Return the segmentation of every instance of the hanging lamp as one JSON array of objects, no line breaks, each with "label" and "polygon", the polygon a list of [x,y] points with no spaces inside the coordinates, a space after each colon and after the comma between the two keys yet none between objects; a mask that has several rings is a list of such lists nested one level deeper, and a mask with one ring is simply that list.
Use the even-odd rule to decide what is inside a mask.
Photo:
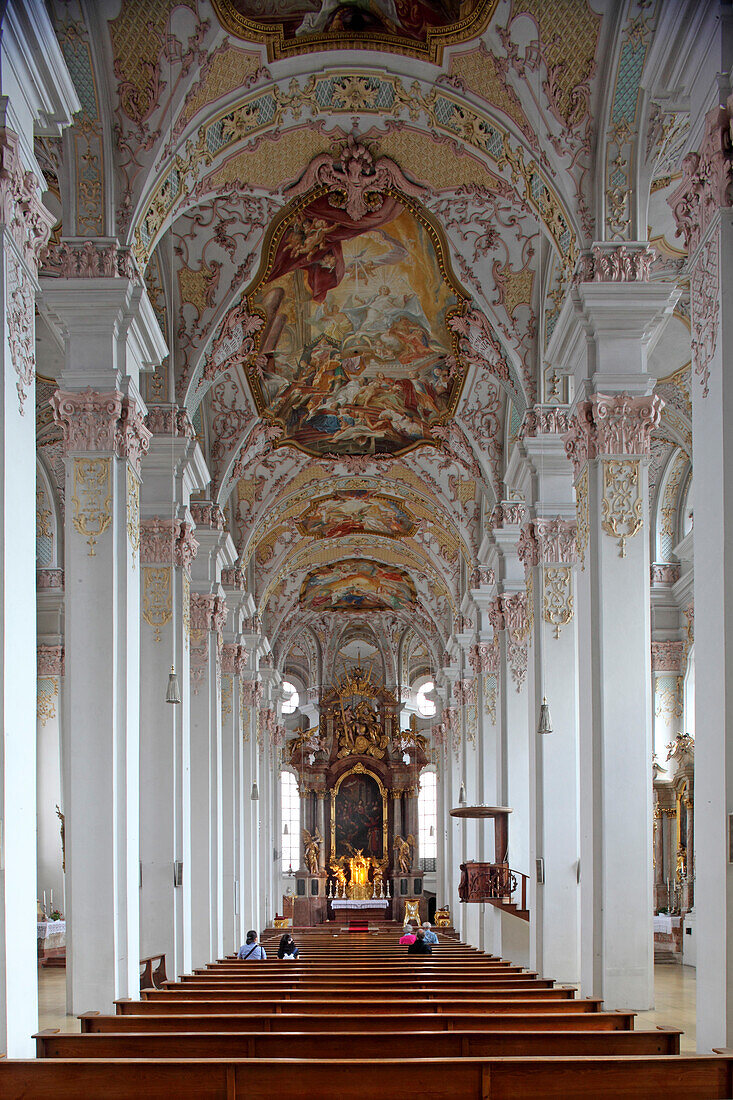
[{"label": "hanging lamp", "polygon": [[551,720],[549,707],[547,703],[546,697],[543,696],[543,701],[540,708],[540,714],[538,728],[538,734],[544,735],[552,733],[553,729]]},{"label": "hanging lamp", "polygon": [[171,665],[166,693],[166,703],[173,704],[181,704],[181,695],[179,682],[176,674],[174,665]]}]

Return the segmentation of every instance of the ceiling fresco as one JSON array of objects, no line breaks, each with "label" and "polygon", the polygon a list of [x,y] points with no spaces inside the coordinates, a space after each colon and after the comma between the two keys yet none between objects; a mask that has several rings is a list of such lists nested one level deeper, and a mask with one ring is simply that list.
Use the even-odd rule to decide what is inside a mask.
[{"label": "ceiling fresco", "polygon": [[[553,357],[553,335],[586,254],[596,240],[649,241],[655,252],[651,279],[678,279],[686,262],[668,205],[690,123],[676,96],[657,96],[648,58],[657,57],[665,5],[605,0],[169,0],[46,0],[83,109],[65,140],[37,141],[36,154],[63,210],[54,235],[67,242],[116,239],[134,255],[171,353],[161,369],[140,379],[147,407],[176,403],[189,414],[212,480],[205,494],[220,506],[245,580],[253,630],[262,630],[273,653],[315,677],[336,662],[340,645],[372,637],[387,679],[396,683],[400,667],[437,671],[447,660],[471,590],[488,582],[487,552],[503,502],[510,499],[519,444],[543,418],[563,428],[571,393],[562,363]],[[689,292],[648,358],[666,407],[653,441],[650,481],[664,503],[667,466],[691,454]],[[62,339],[38,316],[38,370],[54,388]],[[64,470],[56,428],[40,416],[40,453],[60,497]]]},{"label": "ceiling fresco", "polygon": [[213,0],[214,8],[223,26],[232,33],[248,41],[266,41],[271,59],[298,52],[347,47],[397,51],[439,60],[444,43],[463,41],[479,32],[486,25],[497,5],[497,0]]},{"label": "ceiling fresco", "polygon": [[366,559],[353,558],[349,560],[336,562],[313,571],[304,579],[300,593],[300,602],[303,607],[316,611],[377,611],[391,609],[403,609],[414,605],[418,599],[414,582],[405,570]]},{"label": "ceiling fresco", "polygon": [[464,311],[466,303],[449,277],[435,231],[405,201],[393,195],[365,197],[369,209],[355,217],[353,210],[338,205],[341,193],[316,198],[292,212],[276,233],[266,271],[248,297],[249,308],[264,318],[254,362],[248,374],[259,412],[284,429],[280,444],[291,444],[312,455],[341,454],[399,454],[419,444],[436,444],[432,428],[450,418],[459,398],[464,378],[449,321]]},{"label": "ceiling fresco", "polygon": [[314,500],[298,520],[297,525],[300,532],[318,539],[334,538],[354,534],[370,534],[397,538],[412,536],[418,528],[414,518],[401,501],[364,490],[350,490]]}]

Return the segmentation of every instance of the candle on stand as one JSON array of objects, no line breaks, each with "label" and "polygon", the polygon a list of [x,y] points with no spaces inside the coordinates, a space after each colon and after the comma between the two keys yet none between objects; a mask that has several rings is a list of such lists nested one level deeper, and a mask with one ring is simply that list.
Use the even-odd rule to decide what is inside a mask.
[{"label": "candle on stand", "polygon": [[51,887],[50,894],[50,912],[53,912],[53,891]]},{"label": "candle on stand", "polygon": [[46,892],[44,888],[43,895],[43,905],[44,917],[46,916],[47,912],[46,896]]}]

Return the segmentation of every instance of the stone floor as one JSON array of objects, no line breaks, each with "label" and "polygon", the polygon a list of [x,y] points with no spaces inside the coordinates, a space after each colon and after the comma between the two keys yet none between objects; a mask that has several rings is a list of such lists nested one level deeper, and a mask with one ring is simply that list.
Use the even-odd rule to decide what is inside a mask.
[{"label": "stone floor", "polygon": [[660,1024],[679,1027],[684,1033],[681,1039],[681,1051],[686,1052],[694,1052],[696,1048],[696,969],[692,967],[672,963],[655,965],[655,1010],[637,1013],[636,1027],[648,1029]]},{"label": "stone floor", "polygon": [[[655,965],[655,1010],[637,1014],[636,1027],[648,1029],[660,1024],[680,1027],[684,1032],[681,1042],[681,1051],[694,1052],[696,1032],[696,972],[694,968],[673,964]],[[39,970],[39,1030],[46,1028],[58,1028],[65,1032],[79,1032],[79,1020],[65,1014],[65,994],[66,970]]]}]

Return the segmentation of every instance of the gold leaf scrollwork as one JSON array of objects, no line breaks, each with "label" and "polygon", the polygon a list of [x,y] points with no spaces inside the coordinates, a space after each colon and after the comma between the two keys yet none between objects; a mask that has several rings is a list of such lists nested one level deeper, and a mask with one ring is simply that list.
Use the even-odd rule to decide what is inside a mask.
[{"label": "gold leaf scrollwork", "polygon": [[37,718],[44,727],[48,720],[56,718],[57,714],[56,702],[59,692],[58,680],[54,677],[40,677],[37,682]]},{"label": "gold leaf scrollwork", "polygon": [[554,635],[556,639],[560,637],[560,629],[571,621],[574,613],[574,599],[572,591],[572,567],[567,565],[548,565],[543,568],[543,619],[554,627]]},{"label": "gold leaf scrollwork", "polygon": [[576,509],[577,531],[576,537],[578,558],[581,564],[581,569],[584,570],[585,551],[588,543],[589,531],[589,504],[588,497],[589,477],[587,463],[576,482]]},{"label": "gold leaf scrollwork", "polygon": [[135,570],[140,543],[139,481],[133,469],[128,464],[127,471],[127,530],[129,542],[132,550],[132,565]]},{"label": "gold leaf scrollwork", "polygon": [[144,566],[143,571],[143,604],[142,613],[144,621],[150,625],[153,631],[154,642],[161,642],[161,628],[171,620],[172,614],[171,569],[167,567]]},{"label": "gold leaf scrollwork", "polygon": [[626,541],[637,534],[643,526],[643,502],[640,483],[640,459],[603,459],[603,470],[602,527],[605,532],[619,540],[620,557],[626,557]]},{"label": "gold leaf scrollwork", "polygon": [[483,678],[483,691],[484,711],[489,718],[492,725],[496,725],[496,712],[498,688],[496,676],[491,674],[485,674]]},{"label": "gold leaf scrollwork", "polygon": [[183,595],[182,606],[182,611],[184,634],[184,638],[190,638],[191,634],[191,614],[190,610],[191,600],[190,577],[184,569],[182,580]]},{"label": "gold leaf scrollwork", "polygon": [[96,545],[98,539],[110,525],[112,520],[111,509],[112,493],[110,456],[97,458],[74,458],[72,506],[74,527],[86,539],[89,546],[88,556],[96,556]]}]

